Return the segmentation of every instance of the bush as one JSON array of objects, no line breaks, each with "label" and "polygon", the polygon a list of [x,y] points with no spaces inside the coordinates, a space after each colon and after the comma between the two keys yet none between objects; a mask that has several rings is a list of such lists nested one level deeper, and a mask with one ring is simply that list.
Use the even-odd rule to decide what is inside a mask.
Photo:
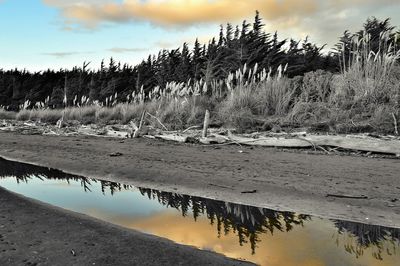
[{"label": "bush", "polygon": [[301,98],[301,101],[308,102],[327,102],[329,96],[331,91],[331,82],[333,74],[329,72],[321,70],[316,70],[318,71],[306,73],[303,78],[302,82],[300,98]]},{"label": "bush", "polygon": [[291,122],[298,123],[305,125],[313,124],[319,122],[330,120],[332,116],[332,111],[326,103],[320,102],[303,102],[301,101],[296,103],[291,111],[288,115],[288,117]]}]

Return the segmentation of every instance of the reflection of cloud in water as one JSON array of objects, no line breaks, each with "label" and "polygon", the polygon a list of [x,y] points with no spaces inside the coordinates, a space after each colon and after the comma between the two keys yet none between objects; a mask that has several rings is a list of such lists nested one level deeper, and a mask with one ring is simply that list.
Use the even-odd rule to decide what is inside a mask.
[{"label": "reflection of cloud in water", "polygon": [[[83,208],[85,214],[103,220],[116,224],[123,226],[127,225],[125,224],[129,224],[133,221],[136,221],[140,219],[147,219],[158,215],[162,213],[165,214],[170,214],[172,215],[177,214],[176,210],[169,209],[165,210],[154,210],[153,212],[149,213],[144,213],[139,215],[136,213],[133,215],[125,215],[121,213],[116,212],[114,213],[95,208],[94,209],[92,206],[87,208]],[[130,221],[126,223],[125,221]]]},{"label": "reflection of cloud in water", "polygon": [[[202,249],[211,250],[225,255],[229,257],[245,259],[263,265],[300,265],[309,266],[326,265],[327,261],[331,265],[395,265],[398,257],[394,256],[386,256],[383,261],[378,261],[372,256],[373,248],[368,248],[364,250],[364,255],[357,259],[348,253],[342,248],[337,246],[332,236],[337,232],[330,222],[318,219],[309,222],[303,227],[296,227],[289,233],[276,231],[273,235],[269,234],[262,234],[258,243],[256,253],[252,255],[250,244],[246,242],[242,248],[238,243],[236,234],[230,233],[219,238],[215,229],[215,225],[211,225],[206,217],[202,216],[198,218],[197,222],[189,217],[183,217],[177,213],[167,211],[160,212],[149,217],[141,218],[120,217],[117,221],[115,216],[112,222],[123,226],[170,239],[178,243],[198,247]],[[107,217],[107,214],[96,213],[96,216]],[[354,238],[352,244],[356,244]]]},{"label": "reflection of cloud in water", "polygon": [[41,185],[46,186],[61,187],[65,188],[66,187],[81,187],[81,185],[77,183],[73,183],[71,182],[69,183],[65,181],[56,181],[58,182],[50,183],[44,183]]}]

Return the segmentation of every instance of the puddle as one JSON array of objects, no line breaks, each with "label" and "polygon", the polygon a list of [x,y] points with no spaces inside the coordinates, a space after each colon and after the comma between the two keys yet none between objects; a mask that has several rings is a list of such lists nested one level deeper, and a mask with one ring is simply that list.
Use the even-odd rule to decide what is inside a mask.
[{"label": "puddle", "polygon": [[105,181],[70,175],[57,170],[0,159],[0,186],[17,193],[57,206],[129,228],[170,239],[178,243],[189,245],[223,254],[229,257],[253,262],[262,265],[397,265],[400,260],[400,230],[391,228],[344,221],[322,219],[306,215],[271,210],[196,197],[165,192]]}]

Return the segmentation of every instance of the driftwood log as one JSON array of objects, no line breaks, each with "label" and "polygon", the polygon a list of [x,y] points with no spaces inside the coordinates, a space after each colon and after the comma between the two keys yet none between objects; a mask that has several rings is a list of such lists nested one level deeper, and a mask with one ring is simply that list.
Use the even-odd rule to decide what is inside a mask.
[{"label": "driftwood log", "polygon": [[228,133],[228,136],[231,141],[242,145],[256,146],[277,147],[285,147],[304,148],[313,147],[313,146],[310,142],[303,140],[295,138],[266,137],[258,138],[250,138],[238,136]]},{"label": "driftwood log", "polygon": [[184,136],[176,134],[166,134],[164,135],[155,135],[154,137],[158,139],[161,139],[169,141],[173,141],[182,143],[186,143],[188,138],[188,136]]},{"label": "driftwood log", "polygon": [[199,142],[203,144],[209,145],[214,144],[223,144],[228,142],[229,140],[230,139],[225,136],[223,136],[216,134],[212,135],[208,136],[210,137],[203,137],[199,139]]},{"label": "driftwood log", "polygon": [[229,139],[242,145],[264,146],[273,147],[281,147],[302,148],[322,146],[327,146],[336,147],[348,150],[353,150],[400,155],[400,140],[382,140],[369,138],[369,139],[353,137],[339,136],[333,136],[329,135],[323,136],[311,135],[304,137],[290,138],[266,137],[255,139],[237,136],[229,133]]},{"label": "driftwood log", "polygon": [[391,140],[367,139],[351,137],[341,136],[311,136],[303,137],[319,146],[332,146],[350,150],[354,150],[370,152],[385,153],[391,154],[400,155],[400,140]]},{"label": "driftwood log", "polygon": [[208,129],[210,122],[210,112],[207,110],[206,109],[205,115],[203,127],[202,138],[206,138],[208,133]]}]

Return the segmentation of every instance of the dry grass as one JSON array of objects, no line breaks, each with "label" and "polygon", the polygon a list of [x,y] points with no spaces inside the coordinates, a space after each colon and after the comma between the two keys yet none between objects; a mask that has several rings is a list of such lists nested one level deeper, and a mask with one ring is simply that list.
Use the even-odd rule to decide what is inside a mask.
[{"label": "dry grass", "polygon": [[62,110],[39,109],[34,109],[32,110],[21,110],[16,116],[16,120],[25,121],[31,120],[32,121],[39,121],[47,123],[54,124],[62,117]]},{"label": "dry grass", "polygon": [[[291,80],[283,76],[280,69],[276,75],[271,76],[271,70],[268,74],[264,71],[257,75],[249,75],[248,80],[242,78],[247,75],[245,70],[236,73],[234,77],[231,76],[227,81],[229,90],[229,94],[221,104],[219,111],[219,115],[222,121],[226,121],[230,126],[234,126],[240,130],[251,128],[260,123],[270,116],[286,116],[290,109],[294,99],[296,88]],[[253,69],[253,73],[256,73],[256,69]]]},{"label": "dry grass", "polygon": [[340,105],[342,99],[350,99],[355,103],[360,102],[366,105],[375,104],[384,104],[390,102],[398,93],[399,87],[398,62],[400,59],[400,52],[397,47],[387,46],[389,33],[381,35],[381,50],[375,53],[371,50],[370,45],[369,35],[361,36],[354,40],[352,52],[352,59],[349,66],[342,65],[342,74],[334,81],[333,101]]},{"label": "dry grass", "polygon": [[[213,119],[220,119],[225,126],[233,126],[240,130],[256,129],[269,121],[274,121],[272,127],[280,121],[305,126],[324,123],[337,132],[357,132],[365,130],[389,133],[394,133],[393,114],[399,119],[400,79],[400,53],[396,47],[389,47],[382,45],[382,49],[376,54],[369,50],[368,37],[363,36],[355,40],[352,53],[353,57],[348,66],[343,65],[341,74],[334,74],[321,70],[307,73],[302,77],[288,78],[284,76],[284,68],[279,67],[274,75],[272,70],[258,70],[256,65],[253,69],[244,68],[230,74],[226,80],[216,81],[206,84],[202,81],[191,83],[168,83],[165,88],[156,87],[146,96],[142,88],[138,94],[133,93],[127,97],[128,103],[116,103],[116,96],[109,99],[107,105],[96,104],[85,106],[86,102],[82,100],[81,107],[69,107],[64,110],[36,109],[32,110],[22,110],[17,114],[6,112],[0,109],[0,118],[24,120],[39,120],[43,122],[54,123],[63,116],[65,120],[76,120],[83,124],[116,122],[125,124],[132,120],[139,122],[142,113],[146,111],[155,117],[148,117],[146,122],[158,128],[162,122],[169,129],[181,129],[201,124],[206,110],[210,111]],[[389,37],[382,35],[382,43]]]},{"label": "dry grass", "polygon": [[13,120],[15,120],[17,115],[17,113],[15,112],[7,111],[1,108],[0,109],[0,119]]}]

